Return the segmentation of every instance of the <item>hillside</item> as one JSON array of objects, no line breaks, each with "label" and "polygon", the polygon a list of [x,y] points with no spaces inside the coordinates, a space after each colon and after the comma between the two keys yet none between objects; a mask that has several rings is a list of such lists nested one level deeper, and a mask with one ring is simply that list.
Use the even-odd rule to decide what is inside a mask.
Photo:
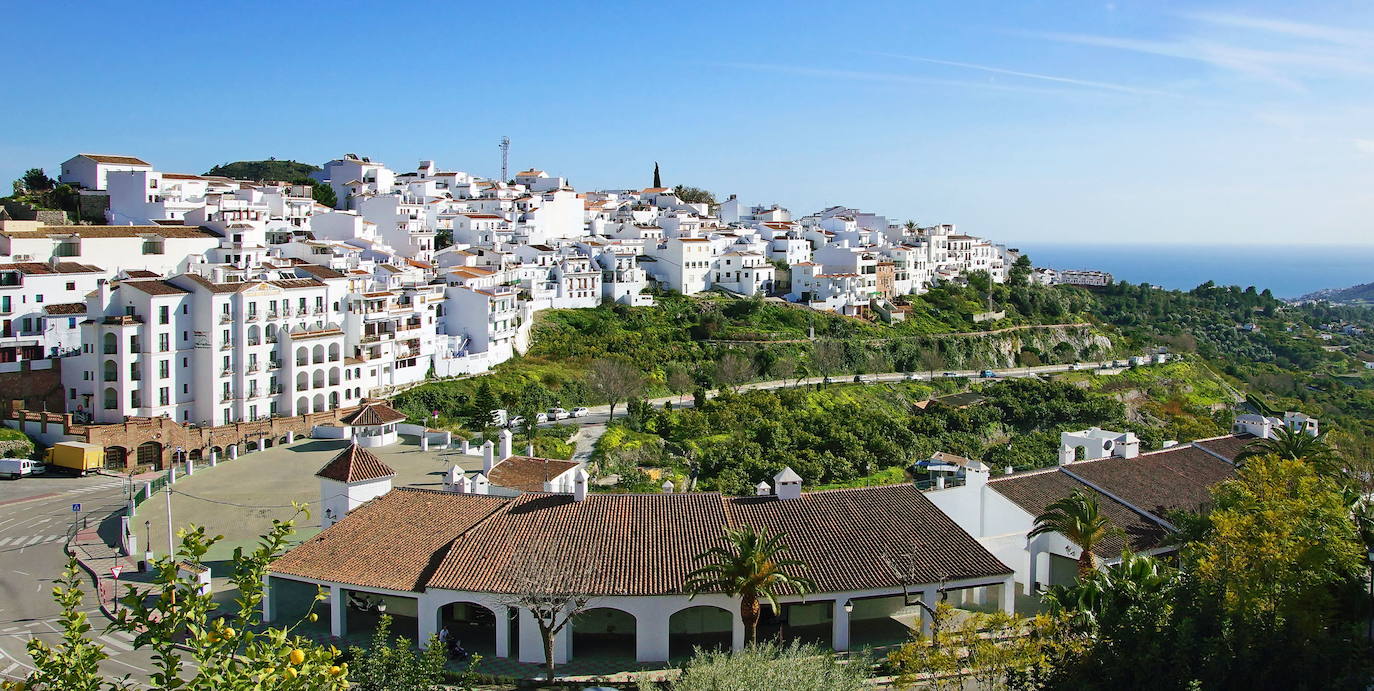
[{"label": "hillside", "polygon": [[321,169],[316,165],[289,160],[269,159],[257,161],[239,161],[218,165],[207,171],[205,175],[222,176],[242,180],[292,181],[307,177],[311,173]]},{"label": "hillside", "polygon": [[1304,295],[1298,300],[1323,300],[1334,303],[1369,304],[1374,304],[1374,282],[1339,289],[1325,289]]}]

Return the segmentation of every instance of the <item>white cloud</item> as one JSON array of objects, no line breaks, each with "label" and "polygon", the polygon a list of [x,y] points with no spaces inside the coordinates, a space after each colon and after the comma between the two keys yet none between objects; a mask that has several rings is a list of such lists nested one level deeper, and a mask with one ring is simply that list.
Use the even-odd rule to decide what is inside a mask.
[{"label": "white cloud", "polygon": [[1357,151],[1365,154],[1374,155],[1374,139],[1369,139],[1355,138],[1352,141]]},{"label": "white cloud", "polygon": [[918,62],[956,67],[992,73],[1053,82],[1091,88],[1142,95],[1165,96],[1176,96],[1176,94],[1153,89],[1103,82],[1014,70],[970,63],[888,53],[875,53],[882,56]]}]

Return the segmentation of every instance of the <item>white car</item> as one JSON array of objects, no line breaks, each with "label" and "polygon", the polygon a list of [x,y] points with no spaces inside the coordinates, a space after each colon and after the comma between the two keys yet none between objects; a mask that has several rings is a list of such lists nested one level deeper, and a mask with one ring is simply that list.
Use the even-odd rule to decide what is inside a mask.
[{"label": "white car", "polygon": [[549,409],[547,414],[549,418],[556,421],[566,419],[571,416],[568,411],[560,407],[555,407]]},{"label": "white car", "polygon": [[549,419],[548,415],[542,412],[536,414],[536,423],[539,424],[548,423]]},{"label": "white car", "polygon": [[524,424],[525,420],[522,416],[515,416],[510,418],[508,422],[507,427],[514,428],[518,428]]},{"label": "white car", "polygon": [[589,415],[589,410],[585,407],[574,407],[570,412],[570,416],[574,418],[584,417]]}]

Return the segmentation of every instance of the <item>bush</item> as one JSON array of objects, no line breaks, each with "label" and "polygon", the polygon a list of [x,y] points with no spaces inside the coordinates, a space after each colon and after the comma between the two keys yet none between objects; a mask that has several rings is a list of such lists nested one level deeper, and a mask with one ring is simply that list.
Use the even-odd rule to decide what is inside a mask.
[{"label": "bush", "polygon": [[853,658],[846,664],[839,662],[831,651],[794,641],[786,647],[770,642],[753,645],[737,652],[702,651],[698,649],[684,667],[682,676],[670,685],[671,691],[762,691],[768,689],[785,689],[789,691],[859,691],[866,688],[865,680],[870,672],[870,662],[861,656]]}]

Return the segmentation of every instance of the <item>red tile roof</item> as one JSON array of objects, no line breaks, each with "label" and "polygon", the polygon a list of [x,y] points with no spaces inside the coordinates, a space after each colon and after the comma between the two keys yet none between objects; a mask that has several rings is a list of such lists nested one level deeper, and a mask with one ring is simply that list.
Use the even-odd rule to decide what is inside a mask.
[{"label": "red tile roof", "polygon": [[355,444],[350,444],[317,472],[315,476],[346,483],[365,481],[395,476],[395,472],[372,453]]},{"label": "red tile roof", "polygon": [[1102,540],[1094,551],[1100,558],[1113,559],[1119,557],[1127,544],[1135,551],[1144,551],[1160,546],[1168,531],[1154,519],[1143,515],[1123,504],[1085,485],[1056,468],[993,479],[988,486],[1014,503],[1033,517],[1040,515],[1054,502],[1069,496],[1074,490],[1082,490],[1096,497],[1102,514],[1121,532],[1112,531]]},{"label": "red tile roof", "polygon": [[363,405],[355,411],[344,416],[340,420],[342,424],[353,426],[375,426],[404,421],[407,417],[384,403],[369,403]]},{"label": "red tile roof", "polygon": [[525,492],[545,492],[544,483],[553,479],[578,466],[579,462],[521,456],[512,456],[496,464],[488,476],[491,483],[498,486]]}]

